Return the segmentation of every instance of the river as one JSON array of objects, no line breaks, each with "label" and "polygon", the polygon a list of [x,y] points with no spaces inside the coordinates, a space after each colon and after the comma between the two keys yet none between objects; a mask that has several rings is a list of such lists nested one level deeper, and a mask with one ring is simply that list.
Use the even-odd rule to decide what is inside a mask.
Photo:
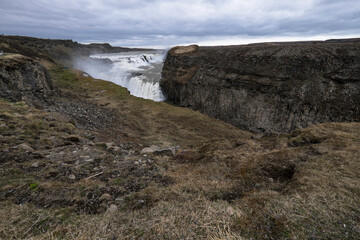
[{"label": "river", "polygon": [[160,87],[159,82],[161,78],[161,74],[165,53],[165,51],[136,51],[132,52],[117,53],[105,54],[101,54],[91,55],[90,58],[95,60],[97,59],[110,60],[112,64],[111,67],[105,68],[104,67],[100,68],[87,64],[81,64],[80,68],[95,78],[111,81],[112,82],[128,89],[130,93],[135,96],[156,101],[164,101],[165,99]]}]

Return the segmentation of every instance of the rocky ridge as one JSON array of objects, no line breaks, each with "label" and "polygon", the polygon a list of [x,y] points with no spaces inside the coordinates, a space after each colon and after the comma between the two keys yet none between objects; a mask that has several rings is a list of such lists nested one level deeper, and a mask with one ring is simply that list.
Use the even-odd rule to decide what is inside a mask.
[{"label": "rocky ridge", "polygon": [[0,57],[0,97],[16,102],[17,101],[25,101],[28,105],[36,107],[45,107],[50,100],[50,96],[54,95],[55,92],[51,78],[46,68],[42,64],[22,55],[14,54],[10,54]]},{"label": "rocky ridge", "polygon": [[359,39],[338,41],[334,40],[321,42],[274,43],[219,47],[199,47],[194,45],[187,47],[176,47],[170,50],[166,59],[160,84],[164,93],[169,101],[181,106],[188,107],[227,122],[244,129],[256,132],[285,132],[306,127],[312,124],[326,122],[348,122],[360,120],[360,43]]},{"label": "rocky ridge", "polygon": [[125,52],[143,50],[141,51],[152,50],[150,49],[127,48],[123,47],[114,47],[107,43],[100,43],[82,44],[72,40],[52,39],[44,39],[31,37],[2,35],[0,37],[0,49],[6,53],[15,53],[30,57],[43,59],[47,61],[54,62],[69,66],[72,66],[75,60],[87,57],[92,54],[113,53]]}]

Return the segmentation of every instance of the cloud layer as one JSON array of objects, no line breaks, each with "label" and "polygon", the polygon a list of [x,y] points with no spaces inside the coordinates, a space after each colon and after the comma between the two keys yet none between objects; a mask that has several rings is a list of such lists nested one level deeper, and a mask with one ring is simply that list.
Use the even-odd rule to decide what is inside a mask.
[{"label": "cloud layer", "polygon": [[178,44],[197,43],[228,43],[246,42],[258,39],[270,40],[276,38],[283,39],[303,39],[320,36],[336,36],[340,37],[355,36],[360,36],[360,0],[354,0],[250,0],[129,0],[125,1],[109,0],[1,0],[0,7],[0,33],[34,36],[48,38],[69,38],[82,42],[109,42],[117,45],[130,46],[169,46]]}]

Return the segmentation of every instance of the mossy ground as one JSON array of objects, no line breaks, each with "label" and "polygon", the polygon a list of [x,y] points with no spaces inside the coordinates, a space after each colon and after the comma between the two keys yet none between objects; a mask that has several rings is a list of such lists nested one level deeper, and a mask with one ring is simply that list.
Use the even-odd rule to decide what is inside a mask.
[{"label": "mossy ground", "polygon": [[[114,122],[104,122],[105,129],[112,128],[111,133],[98,127],[91,131],[83,128],[69,116],[32,109],[21,103],[0,102],[0,126],[1,150],[6,152],[1,159],[0,216],[0,238],[5,239],[360,239],[359,179],[360,175],[360,123],[333,123],[321,124],[287,134],[266,136],[259,139],[251,139],[252,134],[188,109],[175,107],[166,103],[159,103],[130,96],[127,90],[112,83],[83,76],[81,72],[69,69],[56,68],[51,71],[56,86],[61,89],[60,101],[91,103],[92,108],[104,109],[105,113],[114,116]],[[161,156],[152,156],[152,163],[145,166],[134,165],[134,161],[143,157],[139,152],[141,148],[153,144],[164,146],[181,146],[175,157]],[[82,155],[85,147],[89,148],[95,163],[76,162]],[[123,152],[115,153],[107,150],[100,142],[111,142],[122,147]],[[24,142],[34,149],[35,153],[28,153],[12,147]],[[118,212],[111,213],[105,211],[110,203],[118,204]],[[78,135],[80,141],[67,145],[68,136]],[[87,145],[95,134],[99,145]],[[104,193],[111,194],[111,200],[99,200]],[[97,177],[86,179],[101,171],[93,169],[101,167],[103,173]],[[78,176],[74,181],[68,178],[70,172]],[[35,169],[30,165],[35,161],[39,161],[39,167]],[[26,196],[32,200],[23,202]],[[69,154],[60,156],[61,151]],[[79,153],[72,155],[76,148]],[[96,119],[89,119],[96,123]]]}]

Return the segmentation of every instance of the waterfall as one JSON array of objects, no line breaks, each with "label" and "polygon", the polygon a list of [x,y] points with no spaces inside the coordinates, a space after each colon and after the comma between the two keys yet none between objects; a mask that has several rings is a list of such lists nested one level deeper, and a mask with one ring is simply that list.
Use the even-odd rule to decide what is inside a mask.
[{"label": "waterfall", "polygon": [[[101,54],[91,55],[90,58],[94,60],[106,60],[112,63],[111,67],[94,66],[94,62],[90,64],[83,61],[80,63],[76,63],[77,67],[91,75],[92,77],[107,80],[119,85],[128,89],[130,93],[135,96],[156,101],[164,101],[165,99],[160,87],[159,82],[161,78],[161,74],[165,52],[161,51],[149,51],[143,52],[137,51],[135,52],[130,52],[107,54]],[[100,65],[98,61],[97,65]]]}]

